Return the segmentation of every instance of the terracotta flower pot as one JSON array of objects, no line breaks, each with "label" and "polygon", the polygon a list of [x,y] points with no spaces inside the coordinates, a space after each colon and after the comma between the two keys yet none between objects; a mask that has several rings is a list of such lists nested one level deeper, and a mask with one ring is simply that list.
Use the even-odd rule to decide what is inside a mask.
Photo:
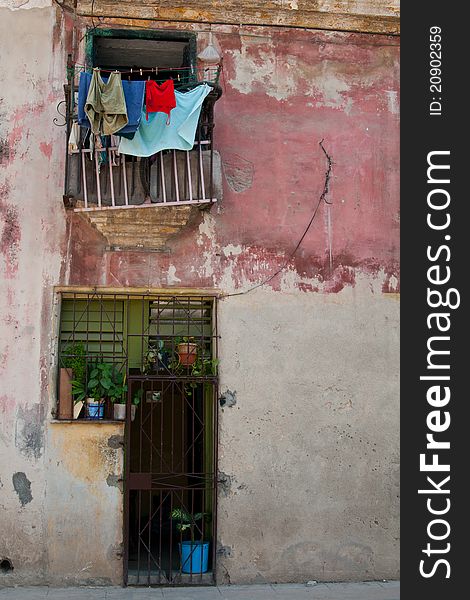
[{"label": "terracotta flower pot", "polygon": [[180,364],[187,366],[193,365],[196,360],[197,356],[197,344],[188,342],[184,342],[177,345],[177,351],[179,358]]}]

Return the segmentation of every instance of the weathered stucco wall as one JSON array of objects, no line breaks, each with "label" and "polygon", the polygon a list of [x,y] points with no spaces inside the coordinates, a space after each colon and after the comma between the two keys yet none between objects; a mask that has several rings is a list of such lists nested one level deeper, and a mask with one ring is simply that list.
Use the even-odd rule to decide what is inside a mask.
[{"label": "weathered stucco wall", "polygon": [[48,427],[46,468],[47,474],[46,507],[46,525],[48,566],[47,581],[57,585],[95,584],[112,585],[122,585],[122,553],[123,496],[122,491],[123,467],[123,424],[115,423],[54,423]]},{"label": "weathered stucco wall", "polygon": [[398,577],[399,500],[398,333],[399,308],[396,296],[384,295],[365,278],[338,294],[281,293],[262,291],[221,301],[219,308],[220,324],[221,392],[232,391],[237,403],[221,410],[219,464],[223,482],[219,489],[219,549],[218,580],[228,582],[298,582],[310,580],[368,580]]},{"label": "weathered stucco wall", "polygon": [[63,130],[52,126],[56,105],[62,94],[64,55],[58,41],[53,54],[53,33],[55,14],[50,2],[30,2],[31,6],[49,5],[49,7],[11,10],[4,6],[17,7],[25,2],[0,2],[0,79],[3,83],[0,98],[0,378],[0,454],[1,458],[0,511],[0,557],[10,559],[14,570],[0,575],[0,583],[39,583],[46,580],[47,556],[47,534],[44,516],[47,491],[44,465],[46,429],[45,421],[48,410],[48,374],[50,354],[52,295],[51,286],[58,281],[61,265],[61,248],[64,242],[65,223],[60,201],[60,190],[63,179],[60,147],[63,142]]},{"label": "weathered stucco wall", "polygon": [[[213,25],[214,40],[224,59],[223,96],[216,105],[215,145],[223,162],[223,200],[209,213],[202,214],[171,240],[169,253],[107,251],[104,239],[82,219],[66,213],[62,205],[64,132],[52,123],[65,79],[65,57],[71,46],[71,20],[49,2],[16,3],[0,1],[1,80],[8,82],[0,94],[0,265],[1,410],[0,558],[10,557],[15,571],[1,575],[0,583],[120,583],[121,493],[115,485],[121,463],[120,450],[107,448],[113,427],[49,424],[53,395],[49,368],[54,364],[53,285],[219,288],[224,294],[238,293],[264,281],[287,261],[284,271],[260,289],[243,296],[227,297],[220,302],[221,389],[236,391],[237,403],[220,414],[220,456],[219,579],[235,582],[387,578],[397,576],[398,339],[399,243],[398,180],[398,41],[395,37],[263,27]],[[318,143],[322,140],[334,163],[327,205],[323,203],[295,258],[289,259],[324,188],[327,161]],[[194,30],[201,49],[208,40],[207,25],[148,22],[149,27]],[[133,22],[107,19],[123,28]]]}]

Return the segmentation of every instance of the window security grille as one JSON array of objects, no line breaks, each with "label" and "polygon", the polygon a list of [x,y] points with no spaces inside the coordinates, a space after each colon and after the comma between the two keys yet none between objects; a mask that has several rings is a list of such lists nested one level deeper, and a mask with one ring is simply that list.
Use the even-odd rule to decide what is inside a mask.
[{"label": "window security grille", "polygon": [[[86,366],[83,375],[87,387],[96,364],[109,363],[118,372],[125,374],[126,431],[125,436],[125,546],[124,581],[132,585],[209,584],[214,582],[216,503],[217,359],[216,301],[213,297],[125,294],[67,293],[62,296],[59,354],[59,366],[70,365],[78,356]],[[103,417],[112,418],[112,405],[107,399]],[[82,419],[91,419],[85,404],[79,413]],[[83,353],[77,352],[77,347],[84,349]]]}]

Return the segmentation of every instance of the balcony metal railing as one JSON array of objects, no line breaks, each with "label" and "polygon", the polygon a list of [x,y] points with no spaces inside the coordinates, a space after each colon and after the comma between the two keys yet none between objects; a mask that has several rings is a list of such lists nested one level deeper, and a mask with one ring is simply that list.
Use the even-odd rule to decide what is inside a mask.
[{"label": "balcony metal railing", "polygon": [[[70,158],[70,172],[77,188],[73,196],[76,211],[89,211],[99,209],[107,209],[145,207],[157,204],[173,205],[194,204],[215,202],[212,191],[213,154],[209,140],[195,143],[195,149],[188,151],[161,151],[150,160],[118,154],[118,147],[110,147],[104,150],[91,150],[83,147]],[[100,165],[100,155],[106,158]],[[78,165],[73,163],[73,159],[78,159]]]}]

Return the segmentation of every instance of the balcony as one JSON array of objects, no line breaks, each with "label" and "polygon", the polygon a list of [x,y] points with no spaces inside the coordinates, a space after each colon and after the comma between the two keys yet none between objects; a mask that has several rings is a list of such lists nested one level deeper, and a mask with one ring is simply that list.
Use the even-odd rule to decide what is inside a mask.
[{"label": "balcony", "polygon": [[[219,154],[213,149],[214,105],[221,94],[221,88],[213,82],[211,91],[204,100],[199,118],[194,145],[190,151],[163,150],[148,158],[130,156],[120,153],[117,145],[111,145],[114,136],[108,138],[108,147],[90,149],[86,136],[87,130],[81,127],[77,150],[67,150],[64,203],[67,208],[85,219],[101,233],[111,249],[127,248],[165,250],[168,239],[180,231],[188,222],[196,210],[209,209],[221,196],[221,163]],[[73,80],[66,88],[67,118],[67,141],[76,112],[70,98],[75,98]]]}]

